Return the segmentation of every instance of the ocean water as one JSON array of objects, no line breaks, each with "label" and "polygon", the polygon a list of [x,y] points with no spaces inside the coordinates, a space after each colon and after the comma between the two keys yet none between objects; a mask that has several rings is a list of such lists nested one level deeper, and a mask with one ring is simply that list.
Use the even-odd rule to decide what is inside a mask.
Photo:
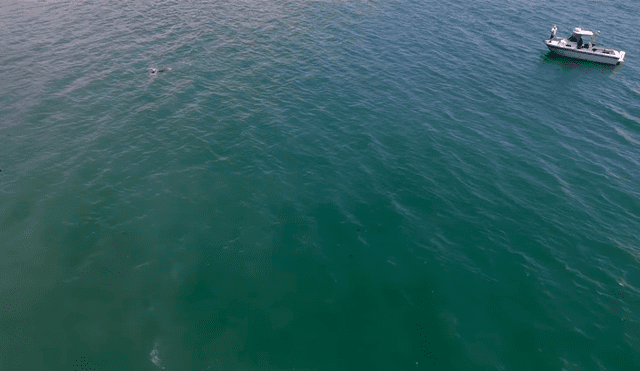
[{"label": "ocean water", "polygon": [[[637,1],[451,1],[379,0],[109,1],[0,2],[0,370],[195,370],[640,370],[640,42],[636,35],[640,5]],[[598,43],[628,51],[626,64],[616,67],[572,61],[550,56],[543,42],[556,22],[563,37],[575,26],[602,31]]]}]

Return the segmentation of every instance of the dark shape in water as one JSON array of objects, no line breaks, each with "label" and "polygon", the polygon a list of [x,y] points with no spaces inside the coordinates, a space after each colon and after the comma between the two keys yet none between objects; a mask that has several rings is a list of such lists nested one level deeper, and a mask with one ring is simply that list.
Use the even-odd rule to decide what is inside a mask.
[{"label": "dark shape in water", "polygon": [[165,70],[163,69],[157,70],[159,69],[152,68],[151,70],[151,74],[153,74],[165,72]]}]

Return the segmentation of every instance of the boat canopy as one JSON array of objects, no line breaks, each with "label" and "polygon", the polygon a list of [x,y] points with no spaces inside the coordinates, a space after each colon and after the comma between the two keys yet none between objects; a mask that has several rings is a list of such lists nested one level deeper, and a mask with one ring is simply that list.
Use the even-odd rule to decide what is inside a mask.
[{"label": "boat canopy", "polygon": [[575,27],[573,31],[574,36],[575,35],[586,36],[593,36],[594,34],[593,32],[588,30],[584,30],[579,27]]}]

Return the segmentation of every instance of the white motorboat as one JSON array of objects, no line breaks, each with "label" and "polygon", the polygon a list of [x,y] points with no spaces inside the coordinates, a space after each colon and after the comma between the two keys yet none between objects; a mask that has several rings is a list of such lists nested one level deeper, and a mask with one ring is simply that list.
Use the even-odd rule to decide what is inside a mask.
[{"label": "white motorboat", "polygon": [[[555,37],[557,26],[553,25],[551,37],[544,42],[550,50],[555,53],[562,56],[577,59],[613,65],[620,65],[623,61],[627,52],[611,48],[604,47],[599,45],[595,45],[595,41],[600,33],[582,29],[579,27],[574,28],[572,34],[569,38],[559,37]],[[590,39],[588,43],[584,43],[582,38],[589,35]]]}]

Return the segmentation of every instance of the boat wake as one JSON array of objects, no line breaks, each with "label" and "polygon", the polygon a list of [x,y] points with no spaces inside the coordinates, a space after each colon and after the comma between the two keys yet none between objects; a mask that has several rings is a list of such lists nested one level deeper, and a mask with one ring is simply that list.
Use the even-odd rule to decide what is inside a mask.
[{"label": "boat wake", "polygon": [[631,85],[631,83],[625,81],[624,83],[625,85],[629,90],[630,91],[636,95],[640,97],[640,88],[636,87]]},{"label": "boat wake", "polygon": [[620,116],[630,121],[632,121],[639,125],[640,125],[640,118],[636,117],[617,107],[610,105],[608,105],[610,109]]},{"label": "boat wake", "polygon": [[640,141],[637,140],[631,137],[630,134],[623,130],[617,127],[614,127],[617,133],[630,143],[636,145],[640,146]]}]

